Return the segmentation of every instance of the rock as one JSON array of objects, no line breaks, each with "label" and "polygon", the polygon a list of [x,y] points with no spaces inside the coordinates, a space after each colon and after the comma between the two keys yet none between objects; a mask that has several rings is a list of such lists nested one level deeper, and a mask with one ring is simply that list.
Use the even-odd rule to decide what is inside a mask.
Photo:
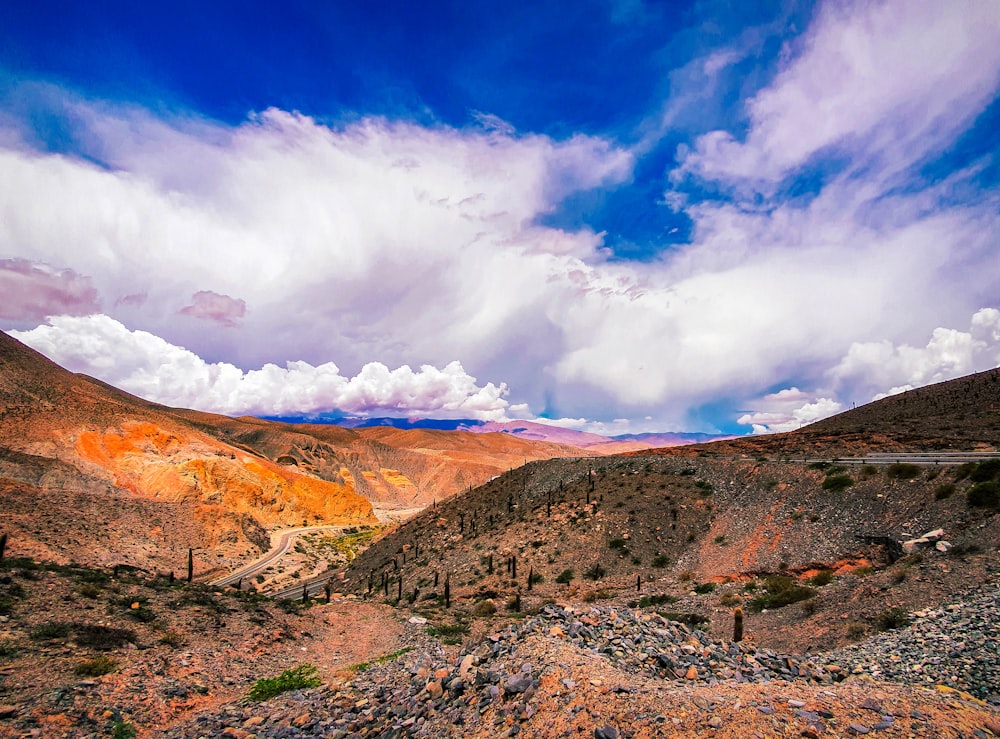
[{"label": "rock", "polygon": [[790,699],[786,702],[790,707],[797,708],[802,708],[805,706],[805,702],[800,700]]},{"label": "rock", "polygon": [[17,714],[17,707],[12,705],[0,705],[0,718],[9,718]]},{"label": "rock", "polygon": [[694,680],[698,679],[698,673],[697,668],[692,664],[688,669],[685,674],[685,678],[689,680]]},{"label": "rock", "polygon": [[594,735],[595,739],[618,739],[618,733],[616,729],[610,725],[606,725],[602,727],[594,729]]},{"label": "rock", "polygon": [[504,687],[505,691],[510,694],[522,693],[528,690],[531,686],[532,680],[530,674],[520,673],[507,680]]},{"label": "rock", "polygon": [[947,541],[942,540],[935,543],[935,549],[940,552],[946,553],[952,549],[953,545]]},{"label": "rock", "polygon": [[443,689],[440,680],[432,680],[427,683],[425,687],[426,690],[432,700],[436,700],[442,697],[443,693]]},{"label": "rock", "polygon": [[864,735],[870,733],[871,729],[863,725],[855,723],[850,723],[847,728],[847,732],[858,735]]},{"label": "rock", "polygon": [[408,623],[419,625],[423,625],[428,623],[428,620],[426,618],[418,616],[413,616],[408,619]]}]

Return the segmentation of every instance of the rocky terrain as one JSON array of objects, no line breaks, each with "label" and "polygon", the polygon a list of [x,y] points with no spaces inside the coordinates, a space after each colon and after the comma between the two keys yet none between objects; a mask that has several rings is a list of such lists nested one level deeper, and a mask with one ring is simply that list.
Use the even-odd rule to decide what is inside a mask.
[{"label": "rocky terrain", "polygon": [[84,376],[69,373],[7,335],[0,332],[0,492],[6,504],[0,518],[0,530],[7,532],[16,553],[56,561],[108,565],[120,563],[161,571],[183,568],[188,548],[199,549],[202,575],[209,576],[260,555],[267,547],[267,530],[303,525],[376,523],[372,502],[383,508],[407,508],[423,505],[475,485],[526,460],[565,454],[567,448],[498,434],[482,435],[386,429],[348,430],[330,426],[288,425],[252,419],[236,419],[155,405]]},{"label": "rocky terrain", "polygon": [[[604,457],[500,434],[467,435],[423,429],[346,429],[229,418],[157,406],[67,372],[0,335],[0,736],[23,737],[573,736],[616,737],[697,736],[1000,736],[996,625],[1000,614],[1000,462],[850,465],[837,459],[880,451],[937,450],[996,451],[1000,387],[995,371],[896,396],[790,434]],[[276,527],[336,522],[344,530],[303,536],[289,556],[236,590],[198,584],[259,556]],[[397,508],[413,503],[430,505],[405,523],[378,527],[368,497]],[[305,585],[312,599],[279,601],[253,589],[293,581]],[[181,582],[192,548],[196,582]]]}]

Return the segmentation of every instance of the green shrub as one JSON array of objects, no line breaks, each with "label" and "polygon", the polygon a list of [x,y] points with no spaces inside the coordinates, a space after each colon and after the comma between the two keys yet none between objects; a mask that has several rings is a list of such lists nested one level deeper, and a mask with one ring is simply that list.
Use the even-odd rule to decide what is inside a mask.
[{"label": "green shrub", "polygon": [[936,500],[942,500],[947,498],[954,494],[956,487],[953,483],[946,483],[935,487],[934,496]]},{"label": "green shrub", "polygon": [[678,598],[674,596],[666,594],[658,595],[644,596],[639,599],[630,607],[642,607],[640,608],[665,604],[671,604],[677,602]]},{"label": "green shrub", "polygon": [[821,487],[824,490],[832,492],[840,492],[853,485],[853,479],[847,475],[833,475],[826,478],[823,482]]},{"label": "green shrub", "polygon": [[910,622],[909,615],[905,609],[898,607],[888,609],[876,616],[876,625],[879,631],[893,630],[907,626]]},{"label": "green shrub", "polygon": [[571,582],[574,578],[575,574],[573,569],[565,569],[555,579],[556,583],[563,584],[567,584]]},{"label": "green shrub", "polygon": [[765,609],[771,609],[783,607],[792,603],[803,601],[813,597],[818,593],[812,588],[800,585],[793,577],[776,575],[767,578],[764,583],[765,592],[752,600],[749,607],[752,612],[759,612]]},{"label": "green shrub", "polygon": [[716,588],[716,584],[712,582],[706,582],[695,585],[693,589],[695,593],[700,594],[708,594],[713,592]]},{"label": "green shrub", "polygon": [[695,481],[695,486],[702,494],[707,495],[712,494],[713,490],[713,485],[709,481],[700,479]]},{"label": "green shrub", "polygon": [[535,572],[531,574],[529,579],[532,584],[536,584],[544,582],[544,576],[539,572]]},{"label": "green shrub", "polygon": [[668,620],[696,627],[706,623],[709,621],[708,617],[698,614],[692,613],[670,612],[659,612],[660,615]]},{"label": "green shrub", "polygon": [[868,465],[866,464],[861,466],[860,476],[865,479],[879,475],[880,471],[877,465]]},{"label": "green shrub", "polygon": [[496,607],[494,601],[490,599],[478,601],[474,606],[473,611],[474,615],[482,617],[490,616],[496,613]]},{"label": "green shrub", "polygon": [[974,470],[972,470],[969,476],[970,481],[978,483],[985,482],[997,479],[1000,474],[1000,459],[990,459],[979,463]]},{"label": "green shrub", "polygon": [[908,480],[915,478],[920,474],[921,469],[918,465],[910,463],[897,463],[889,464],[886,470],[886,474],[889,479]]},{"label": "green shrub", "polygon": [[285,692],[319,686],[321,681],[317,674],[316,668],[310,664],[304,664],[283,672],[279,677],[258,679],[248,693],[247,698],[254,701],[264,701]]},{"label": "green shrub", "polygon": [[624,538],[615,538],[615,539],[610,540],[608,547],[612,549],[622,549],[622,550],[626,548],[627,542]]},{"label": "green shrub", "polygon": [[970,488],[967,495],[968,504],[975,507],[1000,508],[1000,483],[993,481],[979,483]]},{"label": "green shrub", "polygon": [[71,632],[71,624],[64,622],[49,622],[38,626],[29,632],[29,638],[36,641],[45,641],[59,639],[68,637]]},{"label": "green shrub", "polygon": [[137,731],[134,725],[127,721],[123,720],[116,720],[112,726],[112,739],[134,739],[137,735]]},{"label": "green shrub", "polygon": [[720,546],[724,546],[727,542],[726,535],[719,535],[714,538],[714,543]]},{"label": "green shrub", "polygon": [[652,563],[653,568],[664,568],[670,566],[670,560],[668,556],[664,554],[658,554],[653,558]]},{"label": "green shrub", "polygon": [[74,669],[74,675],[85,677],[97,677],[114,672],[117,668],[117,663],[113,658],[103,655],[81,662],[76,665]]},{"label": "green shrub", "polygon": [[75,642],[81,646],[102,651],[120,647],[127,643],[135,643],[137,639],[136,633],[128,629],[123,629],[87,624],[74,624],[72,628],[75,634]]},{"label": "green shrub", "polygon": [[19,653],[19,649],[13,641],[9,640],[0,641],[0,659],[7,659],[15,657]]},{"label": "green shrub", "polygon": [[592,580],[597,580],[601,578],[606,574],[606,569],[598,562],[596,562],[584,572],[584,578]]},{"label": "green shrub", "polygon": [[828,584],[833,581],[834,578],[832,570],[824,569],[819,572],[807,581],[812,585],[820,587]]}]

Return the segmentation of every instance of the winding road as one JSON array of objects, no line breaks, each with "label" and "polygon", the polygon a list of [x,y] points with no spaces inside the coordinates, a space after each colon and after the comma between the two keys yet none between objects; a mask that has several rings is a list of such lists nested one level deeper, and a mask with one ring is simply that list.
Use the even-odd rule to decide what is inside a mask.
[{"label": "winding road", "polygon": [[326,531],[341,531],[348,527],[341,525],[334,526],[329,525],[325,526],[302,527],[275,532],[271,535],[272,548],[262,557],[220,578],[213,580],[208,584],[220,587],[224,587],[237,583],[240,579],[251,578],[259,573],[275,562],[289,550],[297,537],[304,534]]}]

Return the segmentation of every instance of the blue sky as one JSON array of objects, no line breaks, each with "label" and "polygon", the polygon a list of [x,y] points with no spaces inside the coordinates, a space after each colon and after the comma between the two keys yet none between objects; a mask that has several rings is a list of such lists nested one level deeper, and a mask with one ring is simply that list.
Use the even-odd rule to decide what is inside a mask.
[{"label": "blue sky", "polygon": [[330,412],[484,418],[535,418],[606,433],[670,430],[774,431],[787,429],[885,394],[1000,364],[1000,272],[998,216],[1000,128],[1000,12],[994,2],[689,3],[622,1],[567,3],[108,3],[6,2],[0,11],[0,326],[65,365],[155,400],[235,414],[291,415]]}]

